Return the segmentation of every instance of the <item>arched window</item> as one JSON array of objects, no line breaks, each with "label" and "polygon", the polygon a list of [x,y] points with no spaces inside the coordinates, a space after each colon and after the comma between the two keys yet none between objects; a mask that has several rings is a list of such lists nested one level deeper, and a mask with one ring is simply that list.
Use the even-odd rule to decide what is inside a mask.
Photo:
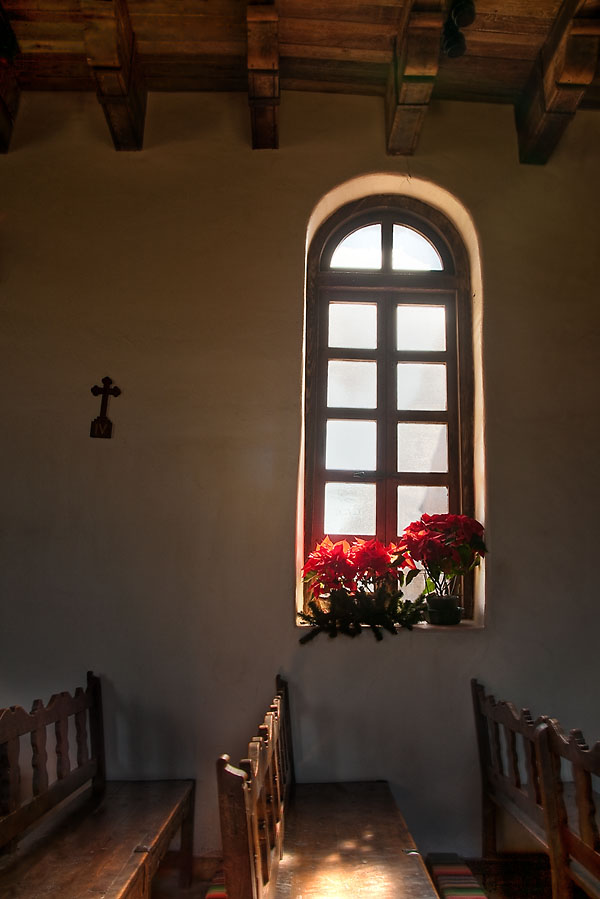
[{"label": "arched window", "polygon": [[[460,236],[445,214],[413,198],[394,195],[365,198],[342,207],[318,229],[308,251],[305,394],[305,556],[326,534],[333,540],[357,537],[395,541],[406,525],[423,514],[448,511],[474,515],[473,458],[473,351],[468,257]],[[473,617],[472,585],[464,584],[465,618]]]}]

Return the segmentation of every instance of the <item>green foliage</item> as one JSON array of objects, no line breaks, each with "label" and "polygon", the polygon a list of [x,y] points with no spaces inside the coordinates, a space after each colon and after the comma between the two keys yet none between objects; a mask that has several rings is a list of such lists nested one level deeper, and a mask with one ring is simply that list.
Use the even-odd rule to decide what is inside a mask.
[{"label": "green foliage", "polygon": [[377,641],[382,641],[384,630],[395,635],[400,627],[411,630],[414,624],[425,620],[426,604],[422,598],[413,601],[402,599],[402,591],[391,591],[388,586],[382,586],[373,593],[367,593],[363,589],[351,594],[345,589],[332,590],[328,598],[313,599],[309,604],[309,613],[300,613],[300,618],[311,626],[311,630],[299,640],[303,644],[309,642],[321,633],[326,633],[331,638],[335,638],[339,634],[355,637],[361,635],[364,626],[369,627]]}]

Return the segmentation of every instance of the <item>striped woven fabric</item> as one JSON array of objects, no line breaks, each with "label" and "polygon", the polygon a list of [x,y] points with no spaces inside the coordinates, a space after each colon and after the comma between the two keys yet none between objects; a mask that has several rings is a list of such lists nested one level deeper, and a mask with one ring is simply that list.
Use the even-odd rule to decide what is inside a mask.
[{"label": "striped woven fabric", "polygon": [[206,893],[206,899],[227,899],[227,894],[223,871],[218,871],[213,878],[209,887]]},{"label": "striped woven fabric", "polygon": [[441,899],[461,899],[461,897],[471,897],[471,899],[488,899],[487,894],[475,878],[471,870],[458,855],[443,854],[445,855],[430,855],[427,860],[428,866]]}]

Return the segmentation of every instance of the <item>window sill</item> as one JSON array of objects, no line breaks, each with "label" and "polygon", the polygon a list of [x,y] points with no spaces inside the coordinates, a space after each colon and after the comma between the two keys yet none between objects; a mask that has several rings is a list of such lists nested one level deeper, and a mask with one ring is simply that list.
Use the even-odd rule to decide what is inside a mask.
[{"label": "window sill", "polygon": [[[426,622],[419,623],[414,625],[411,632],[429,633],[434,632],[448,632],[483,631],[485,628],[485,624],[476,622],[473,620],[466,620],[454,625],[432,625]],[[296,627],[302,630],[310,630],[312,625],[304,623],[298,617],[295,622]],[[398,633],[409,630],[406,628],[398,628]],[[361,625],[365,629],[369,629],[369,625]]]}]

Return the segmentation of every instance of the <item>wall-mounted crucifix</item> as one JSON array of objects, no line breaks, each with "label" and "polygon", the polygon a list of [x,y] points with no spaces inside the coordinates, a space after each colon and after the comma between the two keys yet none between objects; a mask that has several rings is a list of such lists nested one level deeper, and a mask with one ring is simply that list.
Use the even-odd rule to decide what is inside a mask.
[{"label": "wall-mounted crucifix", "polygon": [[95,396],[101,395],[101,407],[99,416],[92,421],[90,431],[90,437],[95,438],[111,438],[112,434],[112,421],[107,417],[108,399],[110,395],[116,397],[121,394],[121,390],[116,386],[111,387],[113,382],[109,376],[102,379],[102,387],[95,385],[91,388],[91,393]]}]

